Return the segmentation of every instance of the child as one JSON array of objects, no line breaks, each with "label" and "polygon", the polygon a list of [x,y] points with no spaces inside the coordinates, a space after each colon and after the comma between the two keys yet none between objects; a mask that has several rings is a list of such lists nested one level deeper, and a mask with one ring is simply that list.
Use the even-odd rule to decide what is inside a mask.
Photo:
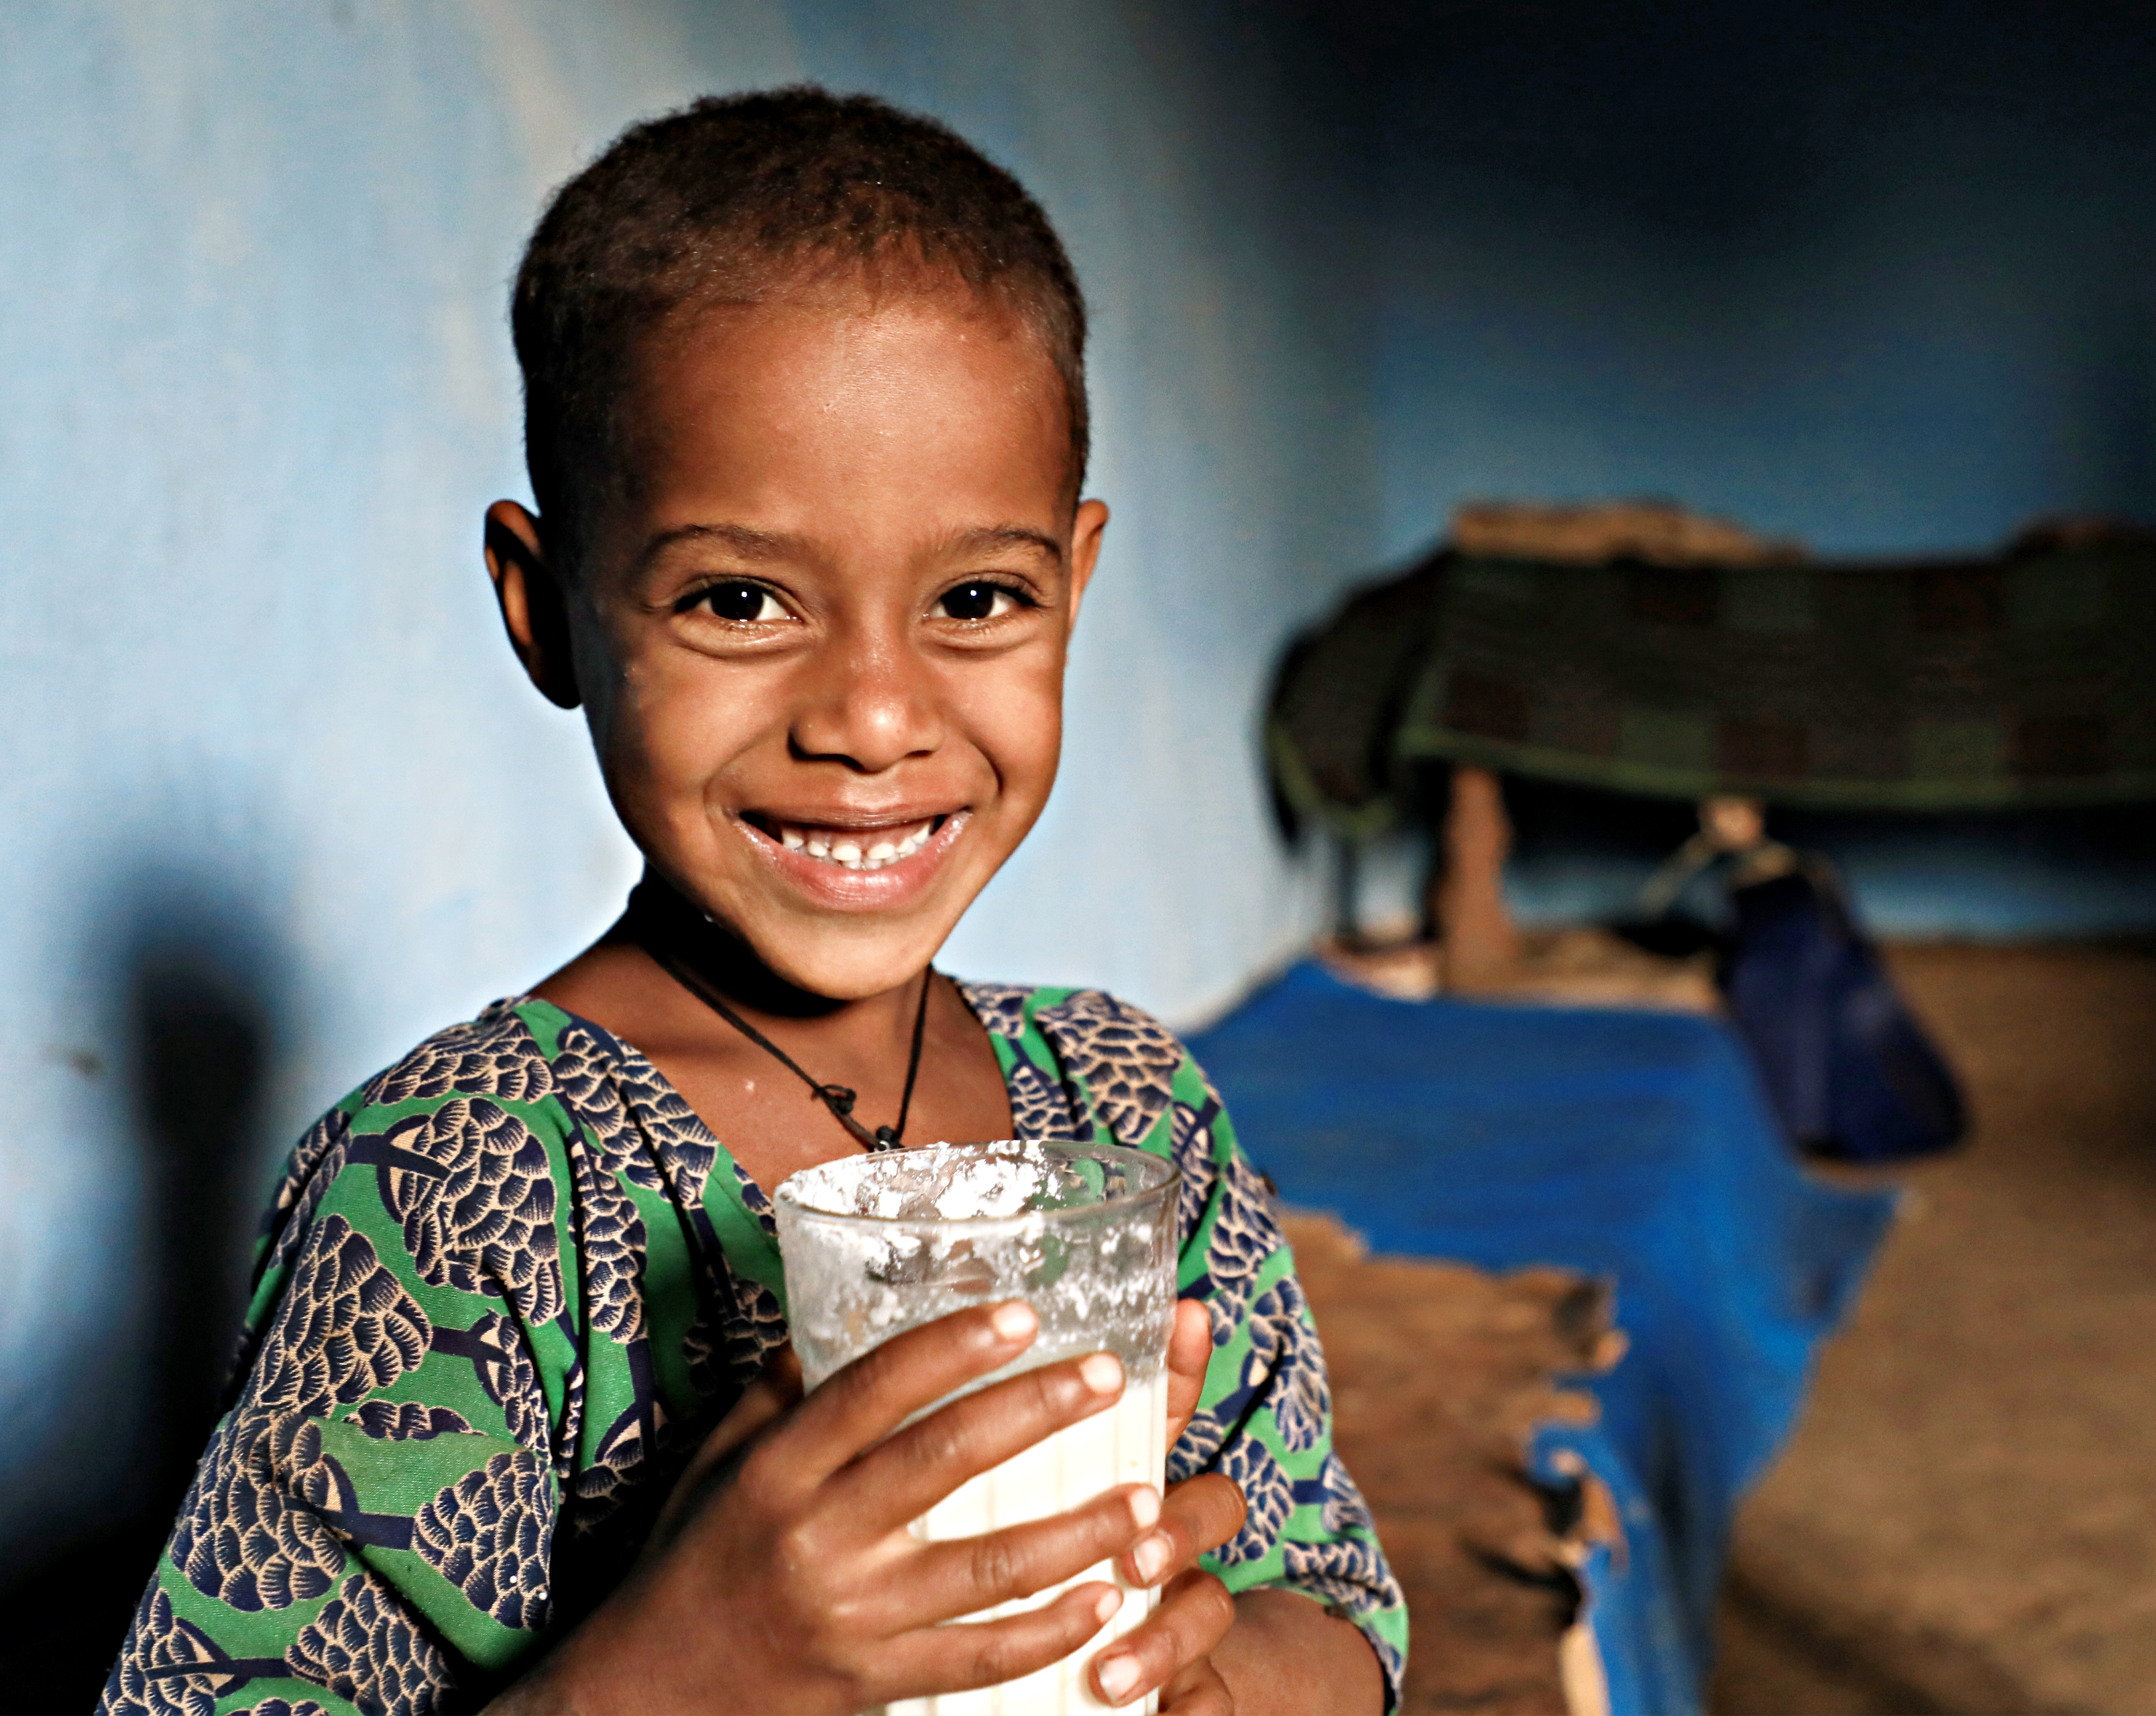
[{"label": "child", "polygon": [[[1111,1704],[1158,1689],[1177,1716],[1378,1711],[1396,1698],[1406,1619],[1357,1490],[1333,1455],[1323,1359],[1267,1200],[1203,1074],[1159,1025],[1101,993],[953,983],[929,963],[960,915],[1031,827],[1054,780],[1065,651],[1108,515],[1079,495],[1087,448],[1081,298],[1058,240],[1021,188],[944,129],[872,101],[806,89],[708,101],[630,131],[554,199],[523,261],[513,310],[536,515],[504,501],[488,513],[485,553],[511,642],[542,693],[585,712],[612,801],[648,864],[621,922],[537,988],[435,1036],[334,1108],[298,1145],[268,1220],[238,1382],[105,1692],[106,1711],[417,1713],[440,1708],[849,1713],[896,1698],[997,1683],[1080,1648],[1117,1601],[1101,1582],[993,1624],[941,1625],[1116,1559],[1124,1579],[1163,1591],[1154,1616],[1091,1668]],[[911,1414],[1022,1352],[1034,1327],[1024,1305],[982,1307],[895,1339],[804,1400],[791,1364],[767,1189],[796,1170],[860,1148],[1019,1134],[1105,1141],[1172,1157],[1183,1172],[1168,1493],[1131,1487],[1057,1518],[957,1545],[916,1543],[906,1523],[970,1476],[1115,1399],[1122,1379],[1109,1356],[1044,1367],[899,1428]]]}]

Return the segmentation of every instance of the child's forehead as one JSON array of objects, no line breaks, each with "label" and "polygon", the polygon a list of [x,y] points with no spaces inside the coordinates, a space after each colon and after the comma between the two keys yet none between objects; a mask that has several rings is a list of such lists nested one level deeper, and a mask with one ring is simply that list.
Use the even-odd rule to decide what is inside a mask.
[{"label": "child's forehead", "polygon": [[1060,373],[1019,316],[962,290],[906,293],[822,286],[710,304],[659,331],[637,358],[638,378],[623,398],[618,469],[625,508],[614,512],[610,561],[647,563],[651,544],[680,532],[692,558],[720,544],[736,557],[759,550],[761,537],[788,550],[780,558],[826,561],[831,543],[879,544],[886,553],[941,558],[952,542],[1004,533],[1006,551],[1043,542],[1057,561],[1070,522],[1069,428]]},{"label": "child's forehead", "polygon": [[841,346],[880,339],[885,362],[920,367],[936,362],[939,345],[1007,348],[1011,357],[1050,378],[1056,375],[1053,357],[1023,313],[1009,302],[948,274],[893,275],[851,269],[780,278],[752,293],[732,292],[684,301],[639,347],[638,368],[644,379],[663,383],[685,368],[719,369],[751,351],[767,362],[773,344],[793,348]]},{"label": "child's forehead", "polygon": [[1069,486],[1069,407],[1063,378],[1048,348],[1020,311],[957,280],[906,281],[842,277],[789,281],[753,297],[732,295],[686,306],[653,329],[633,357],[633,380],[620,400],[620,449],[633,488],[699,447],[750,454],[757,435],[818,444],[829,459],[869,457],[880,448],[892,457],[952,458],[970,433],[983,459],[1024,452],[1058,490]]}]

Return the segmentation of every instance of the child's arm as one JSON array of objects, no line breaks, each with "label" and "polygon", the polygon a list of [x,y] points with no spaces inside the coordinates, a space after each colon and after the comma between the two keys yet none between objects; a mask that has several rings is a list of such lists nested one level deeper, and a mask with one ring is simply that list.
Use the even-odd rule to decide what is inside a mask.
[{"label": "child's arm", "polygon": [[1233,1696],[1235,1716],[1366,1716],[1385,1707],[1385,1677],[1368,1641],[1355,1626],[1306,1598],[1275,1587],[1250,1591],[1237,1598],[1235,1625],[1212,1656],[1214,1666]]}]

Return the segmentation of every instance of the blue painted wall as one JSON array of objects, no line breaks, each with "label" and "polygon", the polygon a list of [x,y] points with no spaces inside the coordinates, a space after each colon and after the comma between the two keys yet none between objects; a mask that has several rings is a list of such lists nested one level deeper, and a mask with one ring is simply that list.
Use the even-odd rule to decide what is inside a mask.
[{"label": "blue painted wall", "polygon": [[1211,1005],[1306,932],[1314,896],[1270,838],[1251,742],[1259,687],[1285,632],[1376,551],[1374,460],[1366,413],[1367,280],[1351,223],[1312,188],[1349,177],[1291,78],[1299,56],[1245,12],[1083,0],[778,4],[778,0],[29,0],[0,14],[0,1582],[103,1576],[101,1554],[64,1558],[109,1525],[133,1589],[149,1562],[121,1528],[141,1510],[167,1514],[208,1421],[199,1393],[228,1338],[242,1234],[275,1161],[314,1112],[423,1034],[540,976],[609,921],[634,872],[573,719],[550,710],[523,684],[498,633],[477,553],[483,506],[524,490],[504,290],[542,196],[628,122],[700,93],[811,77],[934,110],[1018,170],[1063,228],[1097,310],[1096,491],[1116,515],[1073,664],[1070,760],[1048,819],[947,953],[961,973],[1103,981],[1173,1014]]},{"label": "blue painted wall", "polygon": [[[1374,386],[1383,557],[1398,564],[1424,552],[1462,500],[1666,496],[1839,557],[1988,552],[2036,515],[2101,511],[2156,523],[2156,9],[2102,0],[1721,0],[1435,7],[1347,0],[1340,36],[1378,112],[1374,230],[1380,311]],[[1835,855],[1876,927],[1902,935],[2054,935],[2156,931],[2156,821],[2140,811],[2059,818],[1793,819],[1781,831]],[[1619,910],[1684,829],[1614,804],[1525,825],[1510,890],[1522,915],[1544,922]],[[1398,847],[1369,864],[1373,913],[1405,910],[1420,855]]]},{"label": "blue painted wall", "polygon": [[1362,3],[1363,64],[1382,90],[1382,352],[1377,388],[1385,551],[1403,556],[1435,536],[1460,499],[1667,495],[1840,556],[1984,549],[2036,514],[2090,510],[2156,514],[2156,23],[2146,6],[2025,0],[1717,0],[1676,8],[1646,0],[1567,7],[1405,8]]}]

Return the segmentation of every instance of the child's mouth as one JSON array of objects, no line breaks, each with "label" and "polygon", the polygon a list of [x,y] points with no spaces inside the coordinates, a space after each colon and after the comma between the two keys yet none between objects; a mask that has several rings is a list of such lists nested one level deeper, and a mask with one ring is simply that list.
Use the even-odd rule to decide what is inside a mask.
[{"label": "child's mouth", "polygon": [[783,848],[813,861],[852,871],[876,871],[903,861],[921,850],[947,824],[947,815],[940,814],[926,819],[871,828],[845,828],[794,822],[760,814],[747,815],[742,819]]}]

